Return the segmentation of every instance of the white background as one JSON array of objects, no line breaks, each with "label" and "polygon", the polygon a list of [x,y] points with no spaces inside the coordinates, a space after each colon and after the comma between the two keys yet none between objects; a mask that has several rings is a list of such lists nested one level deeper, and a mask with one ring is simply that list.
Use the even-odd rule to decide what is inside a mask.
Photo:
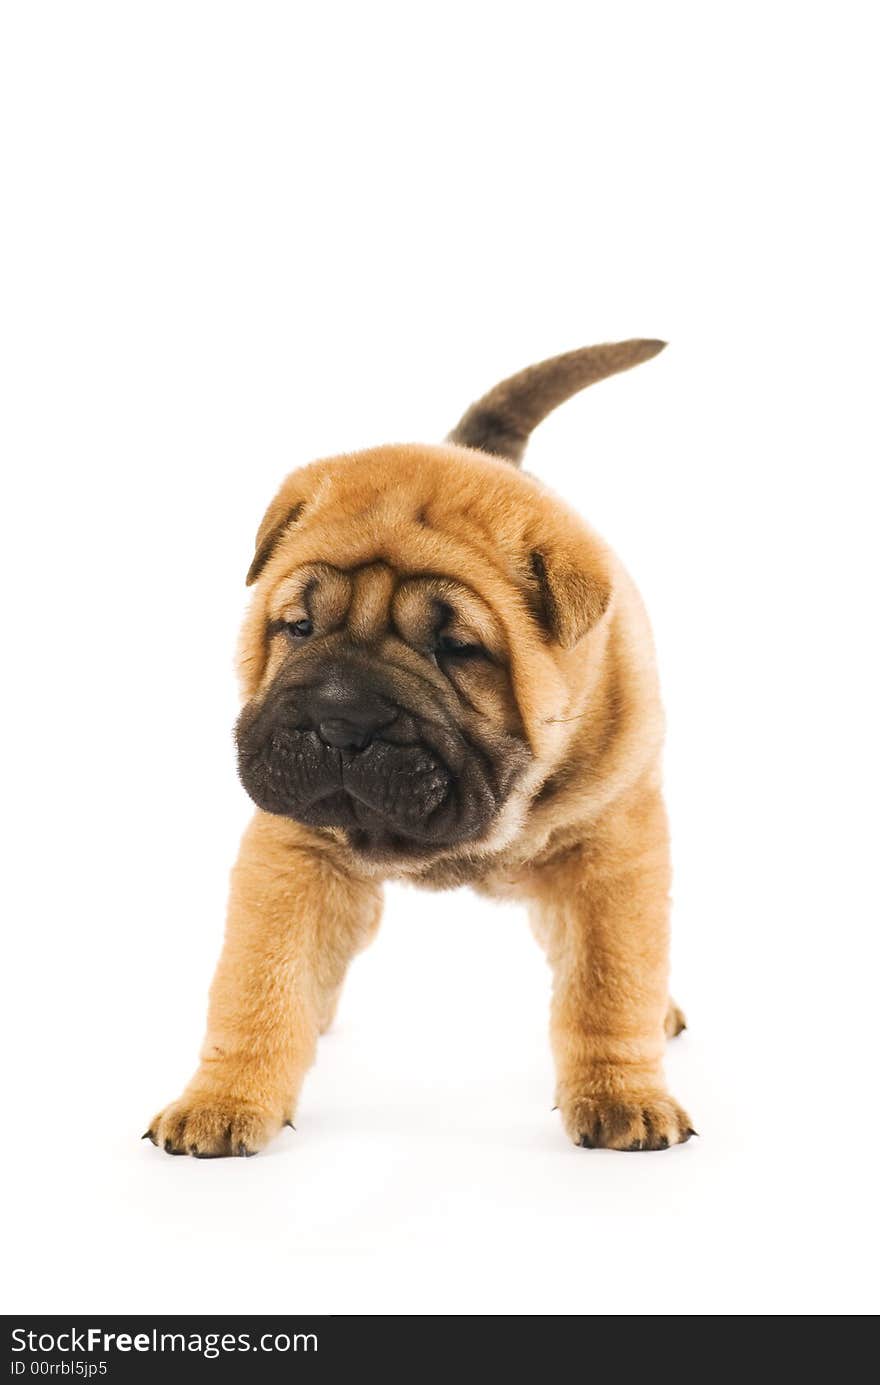
[{"label": "white background", "polygon": [[[8,1311],[319,1311],[363,1313],[764,1314],[865,1313],[876,1307],[877,713],[877,380],[876,53],[869,4],[384,4],[13,3],[2,15],[4,735],[6,808],[3,1144]],[[517,909],[391,888],[381,937],[354,966],[336,1028],[324,1043],[291,1131],[253,1161],[172,1160],[138,1139],[154,1111],[177,1094],[193,1068],[222,927],[227,876],[250,807],[236,780],[230,732],[237,705],[232,660],[254,530],[280,477],[313,456],[390,440],[438,440],[472,398],[507,373],[565,348],[634,335],[669,338],[665,355],[574,400],[538,432],[528,464],[598,526],[631,566],[652,611],[669,716],[667,775],[675,859],[674,988],[691,1025],[669,1054],[669,1081],[701,1133],[687,1147],[647,1157],[574,1150],[553,1113],[545,964]]]}]

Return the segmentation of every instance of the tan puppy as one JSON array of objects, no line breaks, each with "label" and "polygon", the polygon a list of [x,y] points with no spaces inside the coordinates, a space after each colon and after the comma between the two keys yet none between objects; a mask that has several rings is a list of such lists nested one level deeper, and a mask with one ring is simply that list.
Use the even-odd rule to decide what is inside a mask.
[{"label": "tan puppy", "polygon": [[659,767],[663,725],[649,628],[638,593],[606,545],[534,479],[515,470],[531,431],[549,411],[580,388],[656,355],[662,342],[633,341],[571,352],[511,377],[471,408],[443,446],[387,446],[314,463],[288,477],[262,521],[248,578],[256,593],[241,638],[240,667],[245,703],[237,728],[240,776],[257,807],[233,873],[226,940],[213,986],[201,1065],[181,1098],[156,1116],[147,1135],[167,1151],[205,1157],[256,1153],[291,1118],[319,1036],[332,1019],[348,963],[379,926],[382,879],[404,877],[437,889],[467,883],[487,894],[525,900],[554,972],[551,1034],[557,1069],[557,1101],[568,1136],[580,1146],[657,1151],[692,1135],[689,1118],[666,1091],[662,1068],[664,1038],[685,1026],[667,991],[669,846]]}]

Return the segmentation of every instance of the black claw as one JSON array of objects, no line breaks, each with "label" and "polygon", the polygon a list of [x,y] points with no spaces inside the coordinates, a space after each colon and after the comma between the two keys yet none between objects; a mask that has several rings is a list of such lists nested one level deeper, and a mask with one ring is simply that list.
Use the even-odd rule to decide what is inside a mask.
[{"label": "black claw", "polygon": [[186,1149],[182,1149],[174,1148],[170,1139],[166,1139],[164,1146],[165,1152],[171,1155],[180,1156],[185,1156],[187,1153]]},{"label": "black claw", "polygon": [[580,1138],[579,1145],[582,1148],[586,1148],[590,1149],[595,1148],[595,1146],[590,1138],[587,1134],[582,1134]]},{"label": "black claw", "polygon": [[690,1137],[695,1136],[699,1138],[698,1132],[692,1128],[688,1127],[685,1133],[685,1140],[689,1139]]},{"label": "black claw", "polygon": [[627,1147],[627,1152],[638,1152],[642,1150],[643,1146],[641,1140],[636,1140]]},{"label": "black claw", "polygon": [[251,1157],[257,1152],[249,1150],[244,1142],[240,1142],[237,1147],[236,1153],[238,1157]]},{"label": "black claw", "polygon": [[155,1146],[157,1142],[154,1133],[150,1128],[139,1138],[144,1139],[150,1139]]},{"label": "black claw", "polygon": [[667,1149],[669,1146],[669,1141],[667,1136],[661,1136],[658,1143],[658,1148],[662,1150],[663,1149]]},{"label": "black claw", "polygon": [[296,1131],[296,1128],[292,1121],[288,1119],[284,1123],[285,1126],[295,1131]]}]

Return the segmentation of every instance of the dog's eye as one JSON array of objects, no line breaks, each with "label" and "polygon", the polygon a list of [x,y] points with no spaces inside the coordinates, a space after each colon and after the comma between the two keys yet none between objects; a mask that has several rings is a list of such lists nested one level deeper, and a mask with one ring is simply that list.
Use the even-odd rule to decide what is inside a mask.
[{"label": "dog's eye", "polygon": [[438,639],[435,651],[438,657],[465,659],[479,657],[484,653],[481,645],[471,644],[447,635],[443,635]]},{"label": "dog's eye", "polygon": [[295,638],[300,639],[306,638],[312,634],[313,630],[313,625],[311,620],[307,619],[303,619],[292,622],[288,622],[287,627],[288,633]]}]

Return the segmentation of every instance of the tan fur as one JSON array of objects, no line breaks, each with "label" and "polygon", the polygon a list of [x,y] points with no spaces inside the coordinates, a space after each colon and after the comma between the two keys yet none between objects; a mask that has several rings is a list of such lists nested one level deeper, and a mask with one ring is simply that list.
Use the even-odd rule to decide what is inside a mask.
[{"label": "tan fur", "polygon": [[389,446],[316,463],[290,475],[272,504],[258,534],[254,597],[240,640],[240,674],[245,701],[259,706],[283,658],[270,623],[301,618],[305,588],[316,595],[328,639],[346,639],[394,660],[402,678],[434,676],[416,669],[419,623],[431,603],[453,592],[458,626],[492,651],[492,665],[462,670],[445,693],[494,734],[520,737],[528,760],[515,789],[484,840],[377,867],[350,850],[341,829],[312,829],[258,810],[244,838],[233,879],[225,946],[213,987],[201,1066],[181,1099],[158,1115],[147,1133],[172,1153],[255,1153],[294,1113],[303,1078],[334,1009],[348,962],[379,924],[382,878],[399,875],[434,888],[468,882],[483,893],[524,901],[554,973],[551,1035],[557,1070],[557,1101],[565,1128],[576,1144],[624,1149],[659,1149],[688,1139],[691,1121],[666,1091],[662,1065],[665,1036],[680,1032],[685,1020],[668,997],[668,844],[659,765],[663,728],[649,627],[637,591],[608,547],[538,481],[481,452],[450,444],[441,446]]}]

